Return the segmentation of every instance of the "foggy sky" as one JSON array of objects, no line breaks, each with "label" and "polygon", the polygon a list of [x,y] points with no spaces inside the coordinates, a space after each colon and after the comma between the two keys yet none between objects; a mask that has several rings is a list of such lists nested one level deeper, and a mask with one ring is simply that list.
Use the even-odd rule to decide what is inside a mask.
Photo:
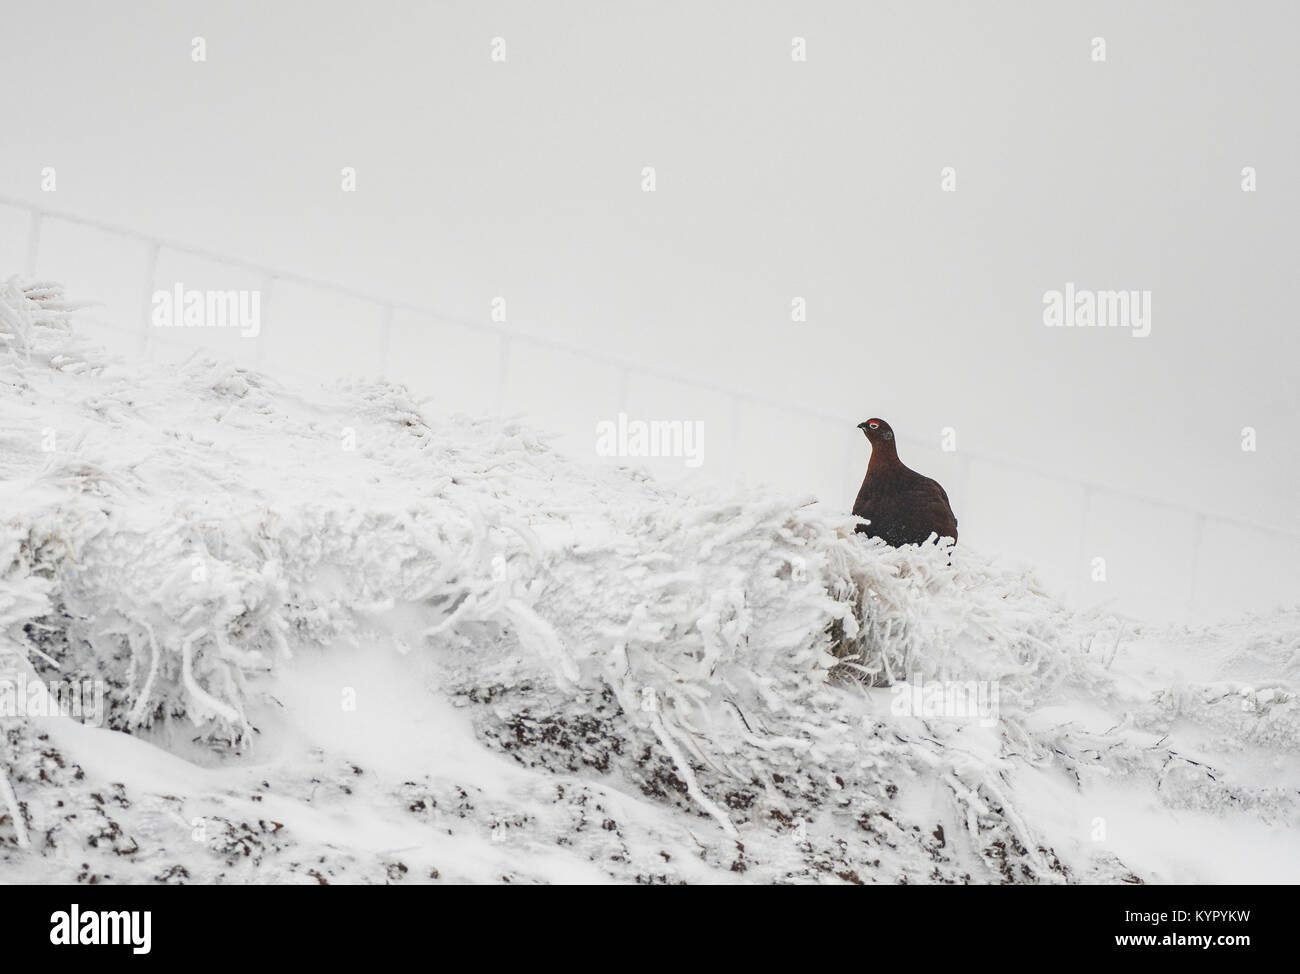
[{"label": "foggy sky", "polygon": [[[843,417],[843,444],[821,428],[838,479],[828,488],[850,504],[868,454],[854,426],[869,415],[885,416],[903,436],[933,441],[953,426],[961,448],[995,453],[1113,487],[1297,531],[1298,274],[1297,10],[1293,4],[576,2],[408,3],[72,3],[9,4],[0,72],[0,192],[480,320],[500,294],[515,325]],[[1043,293],[1066,286],[1151,291],[1151,336],[1135,340],[1123,329],[1045,328]],[[987,481],[972,536],[996,549],[1002,521],[1049,502],[1015,479]],[[745,435],[772,458],[807,445],[808,430],[756,423]],[[561,388],[590,381],[561,363],[540,361],[528,381]],[[1061,510],[1061,544],[1077,545],[1077,512]],[[340,192],[341,167],[357,167],[358,192]],[[42,168],[57,168],[57,193],[40,192]],[[792,297],[807,299],[808,321],[790,321]],[[1258,451],[1240,450],[1242,427],[1258,430]],[[656,167],[657,191],[641,192],[642,167]],[[793,37],[807,38],[807,62],[790,60]],[[508,61],[489,59],[492,37],[505,38]],[[190,60],[192,37],[206,39],[207,62]],[[956,193],[940,190],[943,167],[956,169]],[[1257,169],[1257,192],[1240,189],[1245,166]],[[799,468],[786,464],[777,480],[797,487]],[[1105,38],[1106,62],[1091,60],[1093,37]]]}]

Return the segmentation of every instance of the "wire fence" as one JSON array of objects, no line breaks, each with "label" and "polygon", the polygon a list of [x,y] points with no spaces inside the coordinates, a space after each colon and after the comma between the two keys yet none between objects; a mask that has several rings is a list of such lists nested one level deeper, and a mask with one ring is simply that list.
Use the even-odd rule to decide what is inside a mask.
[{"label": "wire fence", "polygon": [[[790,468],[816,471],[810,492],[851,502],[868,455],[853,427],[858,420],[592,349],[503,321],[467,319],[377,294],[0,195],[0,265],[72,284],[86,298],[107,294],[105,311],[93,322],[110,348],[148,358],[228,339],[209,330],[159,329],[152,323],[153,295],[184,277],[226,291],[233,279],[259,293],[261,330],[253,340],[228,343],[225,353],[256,366],[313,378],[330,372],[329,338],[348,351],[333,357],[352,371],[383,374],[470,411],[510,412],[524,407],[571,435],[570,444],[592,443],[594,418],[616,412],[649,415],[708,415],[718,474],[763,479],[796,489]],[[1118,609],[1157,609],[1158,616],[1195,618],[1221,610],[1261,609],[1297,603],[1300,582],[1300,532],[1141,494],[1014,457],[965,448],[945,453],[935,439],[903,436],[910,457],[922,453],[931,471],[947,484],[962,523],[963,539],[1027,555],[1045,574],[1086,604],[1113,601]],[[788,442],[806,446],[797,463],[783,449],[779,467],[761,450],[739,450],[758,415],[763,429],[782,423]],[[1028,494],[1055,499],[1050,520],[1028,516],[1021,499]],[[355,352],[358,327],[376,335],[359,358]],[[539,381],[536,375],[554,376],[558,371],[568,382]],[[321,322],[333,317],[334,332]]]}]

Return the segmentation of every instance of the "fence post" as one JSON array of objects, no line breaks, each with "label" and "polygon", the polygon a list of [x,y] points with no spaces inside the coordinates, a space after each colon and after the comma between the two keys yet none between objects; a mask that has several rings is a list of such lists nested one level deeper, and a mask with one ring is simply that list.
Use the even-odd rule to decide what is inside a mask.
[{"label": "fence post", "polygon": [[1196,606],[1197,585],[1203,537],[1206,518],[1202,513],[1195,516],[1193,531],[1193,544],[1191,556],[1191,565],[1188,595],[1188,607],[1187,611],[1188,621],[1192,619]]},{"label": "fence post", "polygon": [[512,336],[508,334],[503,334],[498,363],[498,372],[494,400],[494,413],[499,420],[502,416],[504,407],[507,373],[512,343]]},{"label": "fence post", "polygon": [[741,398],[733,394],[731,398],[731,413],[730,420],[731,432],[730,441],[732,449],[731,456],[731,469],[726,473],[733,481],[744,468],[742,456]]},{"label": "fence post", "polygon": [[30,210],[31,218],[28,234],[25,274],[30,278],[35,278],[37,271],[37,263],[43,216],[41,211],[34,208]]},{"label": "fence post", "polygon": [[381,354],[380,369],[383,379],[389,379],[389,360],[391,344],[391,336],[395,314],[394,309],[391,305],[386,305],[384,310],[381,328]]},{"label": "fence post", "polygon": [[267,334],[266,326],[268,322],[266,312],[270,304],[275,280],[274,275],[267,274],[263,279],[259,307],[262,319],[255,342],[254,355],[254,363],[259,370],[265,366],[265,338]]},{"label": "fence post", "polygon": [[631,370],[628,366],[621,369],[618,382],[618,411],[625,414],[628,412],[629,393]]},{"label": "fence post", "polygon": [[962,452],[959,462],[959,481],[961,493],[961,502],[964,504],[969,504],[971,494],[970,490],[971,472],[973,463],[972,459],[968,453]]},{"label": "fence post", "polygon": [[157,270],[161,246],[155,241],[151,243],[144,295],[144,309],[139,346],[139,354],[141,358],[145,358],[149,343],[152,324],[152,298],[156,282]]},{"label": "fence post", "polygon": [[1084,567],[1087,563],[1087,527],[1093,499],[1093,486],[1085,483],[1083,501],[1080,508],[1079,535],[1078,546],[1073,573],[1075,589],[1082,594],[1084,587],[1079,580],[1081,576],[1086,577],[1086,573]]}]

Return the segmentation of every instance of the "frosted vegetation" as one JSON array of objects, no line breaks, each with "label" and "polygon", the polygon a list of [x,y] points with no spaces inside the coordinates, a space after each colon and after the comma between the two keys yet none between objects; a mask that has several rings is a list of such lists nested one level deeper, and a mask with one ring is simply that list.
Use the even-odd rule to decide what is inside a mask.
[{"label": "frosted vegetation", "polygon": [[[99,679],[105,688],[103,727],[64,717],[0,716],[0,868],[17,877],[58,881],[257,882],[590,881],[1133,882],[1280,879],[1297,868],[1300,618],[1294,611],[1205,632],[1147,632],[1133,620],[1071,612],[1022,567],[1010,568],[967,547],[892,549],[853,535],[853,518],[801,496],[662,485],[634,469],[563,457],[530,425],[466,417],[384,382],[305,390],[198,355],[181,365],[125,365],[78,338],[58,287],[10,282],[0,289],[0,491],[0,671],[35,681]],[[952,690],[982,694],[982,712],[953,712]]]}]

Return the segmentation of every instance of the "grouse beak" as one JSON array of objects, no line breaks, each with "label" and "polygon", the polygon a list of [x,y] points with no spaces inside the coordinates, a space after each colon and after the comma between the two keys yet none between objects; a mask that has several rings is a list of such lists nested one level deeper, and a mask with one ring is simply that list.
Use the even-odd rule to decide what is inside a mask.
[{"label": "grouse beak", "polygon": [[868,429],[868,423],[865,421],[859,424],[858,424],[857,428],[861,430],[866,433]]}]

